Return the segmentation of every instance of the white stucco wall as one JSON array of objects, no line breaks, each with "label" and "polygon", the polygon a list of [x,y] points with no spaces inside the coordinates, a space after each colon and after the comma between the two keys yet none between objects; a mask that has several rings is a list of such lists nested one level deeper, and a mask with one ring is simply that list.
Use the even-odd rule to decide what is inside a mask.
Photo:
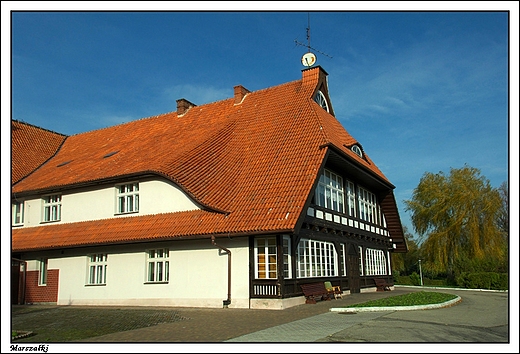
[{"label": "white stucco wall", "polygon": [[[186,240],[137,245],[115,246],[73,250],[44,254],[49,257],[48,269],[59,269],[59,282],[58,305],[104,305],[206,307],[222,308],[228,293],[228,255],[212,244],[210,239],[202,240]],[[249,250],[247,237],[228,239],[215,239],[218,245],[228,248],[231,252],[231,301],[230,308],[249,308]],[[154,284],[146,283],[146,248],[169,248],[170,278],[168,284]],[[105,285],[87,285],[88,267],[87,255],[93,253],[108,253],[107,281]],[[31,260],[27,266],[32,270],[38,270],[37,262]],[[43,254],[34,254],[23,257],[27,259],[36,259]]]},{"label": "white stucco wall", "polygon": [[[128,214],[116,214],[116,189],[114,184],[88,188],[79,189],[62,194],[61,209],[61,223],[103,219],[121,216],[155,214],[159,213],[183,211],[200,209],[197,203],[193,200],[176,185],[170,181],[158,177],[154,179],[150,178],[134,181],[139,183],[139,212]],[[39,195],[25,200],[24,220],[23,227],[53,224],[54,222],[41,224],[43,217],[43,207],[42,196]]]}]

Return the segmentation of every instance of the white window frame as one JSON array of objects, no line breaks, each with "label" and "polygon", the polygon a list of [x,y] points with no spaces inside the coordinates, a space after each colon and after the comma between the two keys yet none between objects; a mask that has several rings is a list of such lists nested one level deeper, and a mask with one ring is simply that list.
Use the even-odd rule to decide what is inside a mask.
[{"label": "white window frame", "polygon": [[291,245],[291,240],[289,235],[283,235],[282,238],[283,260],[283,271],[284,271],[283,275],[285,279],[291,279],[292,277],[292,266]]},{"label": "white window frame", "polygon": [[121,184],[116,186],[116,214],[120,214],[137,213],[139,210],[139,182],[133,182],[131,183]]},{"label": "white window frame", "polygon": [[347,214],[351,217],[356,217],[356,196],[354,183],[348,180],[345,181],[346,193],[346,202]]},{"label": "white window frame", "polygon": [[169,248],[159,248],[157,249],[150,249],[146,251],[146,283],[169,283]]},{"label": "white window frame", "polygon": [[87,285],[106,285],[106,280],[108,261],[108,255],[105,253],[99,253],[93,254],[87,256],[88,261],[87,268]]},{"label": "white window frame", "polygon": [[358,191],[359,209],[360,210],[359,217],[360,219],[373,224],[382,225],[381,218],[380,206],[377,202],[377,198],[375,194],[362,187],[358,187]]},{"label": "white window frame", "polygon": [[362,246],[358,246],[359,258],[359,272],[360,276],[364,276],[364,271],[363,254],[363,250]]},{"label": "white window frame", "polygon": [[333,243],[308,239],[301,239],[298,245],[296,258],[297,270],[296,268],[297,278],[322,277],[333,277],[338,275],[338,254]]},{"label": "white window frame", "polygon": [[42,196],[42,218],[43,222],[55,222],[61,220],[62,196],[58,194],[53,195]]},{"label": "white window frame", "polygon": [[347,263],[346,254],[346,245],[343,243],[341,243],[340,246],[339,264],[340,270],[340,276],[347,276],[347,271],[346,267]]},{"label": "white window frame", "polygon": [[278,275],[277,264],[277,250],[276,237],[275,236],[271,237],[263,237],[255,238],[255,247],[254,251],[255,261],[255,279],[277,279]]},{"label": "white window frame", "polygon": [[328,112],[330,112],[329,109],[328,103],[325,96],[322,92],[321,90],[318,90],[315,95],[314,97],[314,101],[321,107]]},{"label": "white window frame", "polygon": [[367,276],[376,275],[387,275],[387,260],[385,254],[383,250],[377,249],[365,248],[365,272]]},{"label": "white window frame", "polygon": [[47,285],[48,269],[48,259],[46,258],[40,258],[39,261],[38,286],[45,286]]},{"label": "white window frame", "polygon": [[12,204],[12,225],[15,226],[20,226],[24,224],[24,213],[25,205],[24,201],[14,201]]},{"label": "white window frame", "polygon": [[361,157],[362,159],[363,155],[361,148],[357,145],[353,145],[351,148],[351,150],[355,153],[360,157]]},{"label": "white window frame", "polygon": [[388,275],[392,275],[391,258],[390,253],[391,252],[387,251],[387,255],[388,269],[387,267],[388,271]]},{"label": "white window frame", "polygon": [[339,175],[334,173],[327,169],[326,168],[320,176],[317,188],[315,194],[316,205],[339,212],[344,213],[345,209],[345,201],[343,183],[343,178]]}]

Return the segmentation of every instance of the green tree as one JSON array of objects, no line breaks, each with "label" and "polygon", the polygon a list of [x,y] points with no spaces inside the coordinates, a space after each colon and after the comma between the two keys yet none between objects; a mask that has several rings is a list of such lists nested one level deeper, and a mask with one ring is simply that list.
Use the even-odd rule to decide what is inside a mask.
[{"label": "green tree", "polygon": [[419,248],[413,236],[409,231],[407,227],[403,225],[403,230],[407,246],[408,252],[404,253],[392,253],[392,262],[394,274],[397,271],[401,275],[411,275],[414,271],[418,272],[418,261],[420,257],[419,254]]},{"label": "green tree", "polygon": [[435,174],[427,172],[422,177],[419,184],[414,190],[411,200],[405,201],[406,210],[411,212],[412,223],[421,243],[421,252],[425,261],[423,265],[424,269],[432,274],[445,273],[451,281],[463,270],[468,262],[483,262],[487,259],[503,260],[505,255],[504,238],[497,221],[502,203],[498,190],[491,187],[490,182],[482,175],[479,170],[466,165],[459,169],[450,169],[450,174],[446,175],[442,172]]},{"label": "green tree", "polygon": [[503,233],[505,238],[508,239],[509,229],[509,202],[508,181],[504,181],[498,189],[502,202],[497,221],[498,222],[498,226]]}]

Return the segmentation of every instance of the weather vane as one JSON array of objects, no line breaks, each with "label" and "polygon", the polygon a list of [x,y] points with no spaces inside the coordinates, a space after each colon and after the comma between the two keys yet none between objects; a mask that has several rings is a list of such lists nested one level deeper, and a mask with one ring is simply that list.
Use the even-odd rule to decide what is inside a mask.
[{"label": "weather vane", "polygon": [[310,51],[312,50],[319,53],[324,55],[330,58],[332,58],[332,57],[312,47],[311,48],[310,41],[310,15],[308,12],[308,25],[306,29],[306,31],[307,45],[296,40],[295,39],[295,44],[307,47],[308,51],[308,52],[303,55],[301,61],[303,65],[309,67],[315,64],[316,60],[316,58],[315,54]]}]

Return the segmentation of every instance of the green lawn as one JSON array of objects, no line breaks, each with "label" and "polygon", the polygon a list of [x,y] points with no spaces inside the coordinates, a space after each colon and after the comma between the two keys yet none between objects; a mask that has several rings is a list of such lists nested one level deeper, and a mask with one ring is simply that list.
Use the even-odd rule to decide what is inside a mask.
[{"label": "green lawn", "polygon": [[443,293],[422,291],[420,292],[416,292],[385,298],[347,306],[345,306],[349,308],[356,307],[380,307],[403,306],[408,306],[425,305],[442,303],[457,298],[457,296],[455,295]]}]

